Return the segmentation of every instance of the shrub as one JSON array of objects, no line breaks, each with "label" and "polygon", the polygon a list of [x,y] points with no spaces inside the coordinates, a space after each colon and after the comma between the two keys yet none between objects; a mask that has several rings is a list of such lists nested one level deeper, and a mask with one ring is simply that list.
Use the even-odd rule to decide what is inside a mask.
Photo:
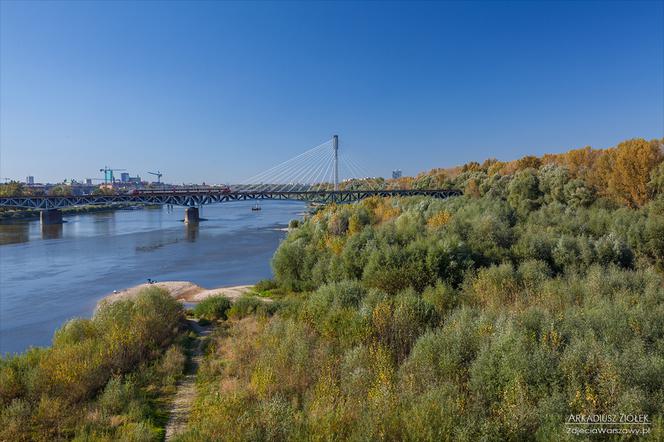
[{"label": "shrub", "polygon": [[260,299],[253,296],[242,296],[235,301],[227,312],[228,319],[241,319],[246,317],[255,313],[270,314],[274,312],[274,307],[270,307],[267,302],[261,301]]},{"label": "shrub", "polygon": [[231,306],[231,301],[226,297],[222,295],[215,295],[204,299],[195,306],[193,310],[194,315],[200,318],[203,318],[209,321],[219,320],[223,320],[227,319],[227,313]]},{"label": "shrub", "polygon": [[520,291],[520,279],[518,274],[510,264],[503,264],[499,266],[494,266],[480,270],[472,285],[473,300],[482,306],[498,308],[504,305],[511,305],[516,301]]},{"label": "shrub", "polygon": [[424,291],[422,296],[425,301],[432,305],[440,318],[443,318],[457,306],[459,302],[459,295],[457,291],[448,284],[441,281],[438,281],[435,286],[427,287]]},{"label": "shrub", "polygon": [[[161,432],[149,422],[156,413],[155,409],[164,406],[163,400],[159,400],[161,380],[177,375],[184,365],[184,355],[177,356],[175,346],[167,350],[180,333],[183,316],[183,307],[166,292],[157,288],[149,288],[138,294],[135,298],[101,305],[91,320],[78,319],[68,322],[54,335],[52,348],[31,350],[22,355],[0,360],[0,440],[37,440],[92,439],[131,440],[135,437],[141,440],[154,440]],[[109,423],[112,417],[122,425]]]},{"label": "shrub", "polygon": [[514,209],[522,216],[527,216],[529,212],[537,209],[541,205],[542,199],[542,195],[539,186],[539,180],[536,173],[533,169],[525,169],[515,175],[512,181],[509,185],[508,196],[508,200]]},{"label": "shrub", "polygon": [[269,279],[264,279],[259,281],[254,285],[253,289],[258,292],[264,292],[278,288],[278,286],[273,280]]}]

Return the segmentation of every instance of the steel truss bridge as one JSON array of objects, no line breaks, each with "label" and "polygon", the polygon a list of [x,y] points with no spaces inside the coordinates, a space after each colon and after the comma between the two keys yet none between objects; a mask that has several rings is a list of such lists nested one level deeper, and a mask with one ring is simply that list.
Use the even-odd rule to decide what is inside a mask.
[{"label": "steel truss bridge", "polygon": [[338,135],[334,135],[331,139],[233,186],[217,186],[163,187],[159,189],[137,189],[125,194],[60,196],[0,196],[0,207],[35,209],[52,212],[53,222],[62,222],[58,209],[75,206],[92,205],[106,205],[118,203],[185,206],[192,216],[197,216],[194,208],[205,205],[233,201],[258,200],[291,200],[320,203],[345,203],[357,201],[370,197],[394,197],[425,196],[440,198],[460,195],[461,191],[454,189],[403,189],[385,190],[381,179],[373,178],[346,154],[339,155]]},{"label": "steel truss bridge", "polygon": [[5,207],[46,210],[59,209],[75,206],[90,205],[107,205],[120,203],[131,204],[164,205],[195,207],[211,204],[234,201],[259,200],[291,200],[318,203],[347,203],[354,202],[371,197],[395,197],[426,196],[436,198],[444,198],[460,195],[460,191],[455,189],[419,190],[398,190],[335,190],[277,191],[157,191],[152,192],[146,191],[136,194],[114,195],[54,196],[16,196],[0,197],[0,207]]}]

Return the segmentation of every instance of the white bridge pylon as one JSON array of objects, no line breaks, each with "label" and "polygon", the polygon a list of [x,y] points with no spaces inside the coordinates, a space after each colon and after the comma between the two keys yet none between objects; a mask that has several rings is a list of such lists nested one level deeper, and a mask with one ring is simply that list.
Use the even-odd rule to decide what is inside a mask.
[{"label": "white bridge pylon", "polygon": [[272,191],[282,191],[286,192],[299,191],[320,191],[339,190],[339,179],[365,178],[369,176],[360,166],[340,151],[338,135],[334,135],[331,139],[300,154],[247,179],[232,187],[237,191],[267,192]]}]

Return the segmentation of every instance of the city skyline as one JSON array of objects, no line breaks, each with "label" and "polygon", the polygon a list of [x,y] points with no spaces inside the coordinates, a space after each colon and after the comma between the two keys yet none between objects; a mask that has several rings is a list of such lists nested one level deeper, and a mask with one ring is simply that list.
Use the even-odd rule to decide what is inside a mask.
[{"label": "city skyline", "polygon": [[30,174],[38,183],[101,177],[100,167],[124,168],[147,179],[147,171],[161,170],[166,182],[239,182],[328,139],[335,133],[340,134],[340,149],[372,175],[388,177],[395,168],[410,176],[433,167],[449,167],[490,157],[507,160],[582,147],[606,148],[633,137],[655,138],[664,135],[662,3],[570,3],[314,4],[205,3],[190,7],[183,3],[35,3],[1,2],[0,50],[0,177],[23,180]]}]

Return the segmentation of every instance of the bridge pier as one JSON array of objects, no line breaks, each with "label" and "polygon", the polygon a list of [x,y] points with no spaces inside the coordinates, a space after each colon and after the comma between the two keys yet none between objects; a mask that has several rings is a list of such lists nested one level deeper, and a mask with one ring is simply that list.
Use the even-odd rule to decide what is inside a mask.
[{"label": "bridge pier", "polygon": [[41,225],[50,225],[61,224],[63,223],[62,212],[58,209],[49,209],[40,211],[40,221]]},{"label": "bridge pier", "polygon": [[200,222],[199,209],[196,207],[187,207],[185,211],[185,213],[184,222],[188,224],[196,224]]}]

